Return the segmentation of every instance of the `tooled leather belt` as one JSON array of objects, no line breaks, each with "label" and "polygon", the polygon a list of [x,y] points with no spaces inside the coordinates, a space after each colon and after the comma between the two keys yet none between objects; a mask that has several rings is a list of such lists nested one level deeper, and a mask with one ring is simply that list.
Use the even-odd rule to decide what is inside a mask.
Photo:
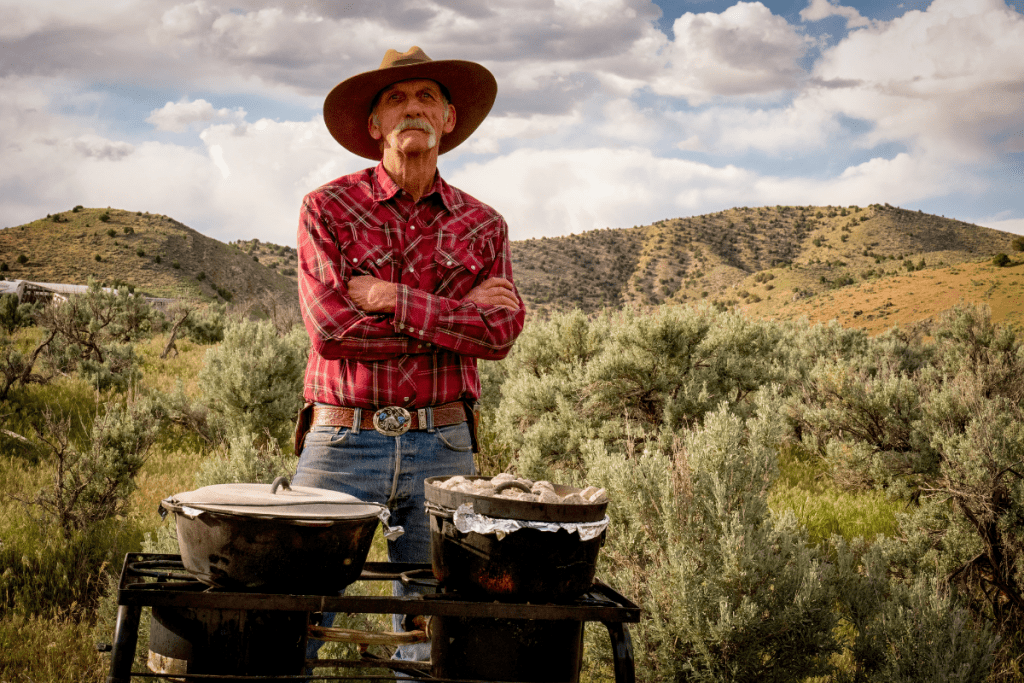
[{"label": "tooled leather belt", "polygon": [[[389,436],[398,436],[410,430],[428,429],[427,410],[432,414],[432,419],[428,421],[435,427],[452,425],[466,421],[467,417],[464,403],[456,401],[429,408],[409,410],[399,406],[390,406],[378,409],[361,409],[360,429],[374,429],[380,433]],[[356,409],[338,406],[316,405],[313,409],[311,426],[353,427]]]}]

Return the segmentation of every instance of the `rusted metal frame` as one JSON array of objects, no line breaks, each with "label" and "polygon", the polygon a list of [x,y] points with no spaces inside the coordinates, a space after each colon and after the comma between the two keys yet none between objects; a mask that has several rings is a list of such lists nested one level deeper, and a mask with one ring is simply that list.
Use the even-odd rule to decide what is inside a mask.
[{"label": "rusted metal frame", "polygon": [[249,609],[295,611],[393,614],[524,619],[621,622],[635,623],[639,621],[639,608],[632,605],[622,607],[484,602],[473,602],[449,599],[442,595],[435,597],[347,596],[318,596],[223,592],[204,592],[169,590],[134,590],[129,587],[119,591],[119,606],[201,607],[211,609],[245,610]]},{"label": "rusted metal frame", "polygon": [[634,652],[630,635],[628,629],[620,622],[603,622],[609,633],[613,654],[613,665],[616,683],[635,683],[635,669]]},{"label": "rusted metal frame", "polygon": [[[129,683],[132,676],[131,668],[134,662],[141,616],[141,606],[122,603],[119,598],[113,645],[111,651],[111,664],[106,683]],[[128,576],[127,566],[131,555],[126,555],[125,564],[122,570],[120,581],[119,597],[125,593],[126,587],[133,583],[143,581],[140,577]]]}]

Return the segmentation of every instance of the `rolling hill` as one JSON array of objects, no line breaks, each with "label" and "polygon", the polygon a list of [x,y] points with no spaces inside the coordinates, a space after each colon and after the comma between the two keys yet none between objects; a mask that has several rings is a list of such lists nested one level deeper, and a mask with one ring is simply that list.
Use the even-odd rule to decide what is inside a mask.
[{"label": "rolling hill", "polygon": [[[667,220],[623,230],[600,230],[566,237],[526,240],[511,244],[518,286],[534,315],[575,307],[588,312],[613,305],[640,307],[669,303],[693,304],[702,302],[722,307],[742,309],[762,318],[832,320],[874,332],[934,316],[962,300],[990,304],[995,320],[1024,323],[1024,262],[1012,246],[1020,237],[964,222],[883,205],[865,207],[784,207],[736,208],[713,214]],[[1011,255],[1007,267],[994,267],[992,257],[1000,252]]]},{"label": "rolling hill", "polygon": [[[759,317],[781,319],[838,320],[843,324],[875,332],[928,319],[962,300],[990,305],[995,320],[1024,324],[1024,258],[1013,245],[1024,246],[1024,238],[952,219],[877,204],[866,207],[740,207],[712,214],[658,221],[650,225],[512,242],[516,281],[532,316],[576,308],[590,313],[607,307],[705,303],[723,308],[739,308]],[[295,248],[248,239],[226,244],[205,236],[167,216],[118,210],[77,207],[0,233],[0,276],[40,281],[86,283],[90,276],[108,284],[125,283],[154,296],[205,298],[249,305],[271,300],[278,306],[297,308]],[[1009,254],[1009,264],[999,268],[991,258],[1000,253]]]},{"label": "rolling hill", "polygon": [[[0,230],[0,268],[7,279],[25,279],[34,281],[85,284],[91,278],[111,286],[124,284],[151,296],[221,300],[246,305],[272,300],[281,305],[298,306],[295,280],[276,271],[278,265],[289,260],[284,248],[275,248],[272,258],[269,249],[251,242],[229,245],[208,237],[167,216],[121,210],[76,207],[23,225]],[[290,255],[294,267],[293,248]]]}]

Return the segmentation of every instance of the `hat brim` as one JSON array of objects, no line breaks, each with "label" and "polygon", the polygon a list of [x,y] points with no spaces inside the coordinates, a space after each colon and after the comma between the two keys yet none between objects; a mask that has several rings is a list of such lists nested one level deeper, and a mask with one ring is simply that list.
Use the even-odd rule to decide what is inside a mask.
[{"label": "hat brim", "polygon": [[497,84],[493,75],[484,67],[473,62],[458,60],[439,60],[385,68],[358,74],[338,84],[328,95],[324,103],[324,121],[333,137],[344,147],[355,154],[369,159],[381,160],[380,142],[370,136],[368,126],[371,106],[376,95],[387,86],[400,81],[414,79],[430,79],[442,84],[448,91],[457,112],[455,129],[441,137],[439,153],[445,153],[465,141],[486,117],[493,105],[497,92]]}]

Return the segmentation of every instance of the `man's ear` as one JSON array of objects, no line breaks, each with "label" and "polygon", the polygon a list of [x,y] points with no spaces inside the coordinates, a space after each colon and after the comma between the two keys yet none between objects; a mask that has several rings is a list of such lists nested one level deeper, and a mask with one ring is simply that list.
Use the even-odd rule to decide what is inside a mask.
[{"label": "man's ear", "polygon": [[456,121],[456,111],[454,105],[448,104],[448,116],[444,124],[443,131],[444,134],[450,133],[454,129]]},{"label": "man's ear", "polygon": [[383,137],[383,136],[376,116],[371,114],[368,120],[368,131],[372,139],[380,141]]}]

